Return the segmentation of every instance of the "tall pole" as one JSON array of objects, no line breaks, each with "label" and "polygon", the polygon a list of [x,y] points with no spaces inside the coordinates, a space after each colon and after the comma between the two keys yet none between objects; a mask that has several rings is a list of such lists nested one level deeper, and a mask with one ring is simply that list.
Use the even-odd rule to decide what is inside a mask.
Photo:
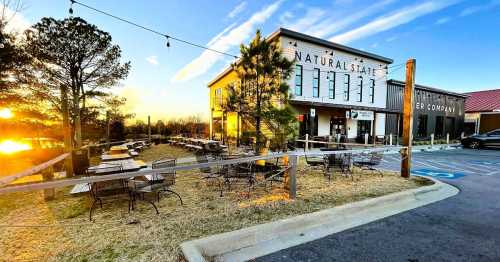
[{"label": "tall pole", "polygon": [[409,59],[406,64],[406,79],[404,91],[403,106],[403,134],[402,145],[406,147],[402,152],[401,175],[402,177],[409,178],[411,169],[411,152],[413,136],[412,132],[413,126],[414,90],[415,79],[415,75],[416,59]]},{"label": "tall pole", "polygon": [[151,126],[150,117],[148,114],[148,143],[151,143]]},{"label": "tall pole", "polygon": [[110,148],[110,112],[108,111],[106,111],[106,150],[109,150]]},{"label": "tall pole", "polygon": [[65,168],[67,177],[72,177],[74,173],[73,171],[72,154],[73,148],[72,146],[71,129],[69,121],[69,115],[67,87],[62,84],[60,88],[61,94],[61,102],[62,102],[61,106],[63,118],[63,128],[64,148],[65,152],[70,154],[65,160]]}]

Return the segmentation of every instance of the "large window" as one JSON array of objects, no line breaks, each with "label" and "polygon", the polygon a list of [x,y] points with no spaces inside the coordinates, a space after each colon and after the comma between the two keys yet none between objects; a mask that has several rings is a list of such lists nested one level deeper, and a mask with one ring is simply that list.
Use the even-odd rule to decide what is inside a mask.
[{"label": "large window", "polygon": [[344,85],[343,96],[345,101],[349,101],[350,85],[350,76],[349,74],[345,74],[344,77]]},{"label": "large window", "polygon": [[375,79],[370,79],[370,83],[369,96],[369,101],[372,103],[374,103],[374,95],[375,83]]},{"label": "large window", "polygon": [[335,99],[335,80],[336,76],[335,72],[331,71],[328,74],[328,79],[329,95],[329,99]]},{"label": "large window", "polygon": [[221,107],[222,105],[222,92],[221,88],[217,88],[216,90],[215,88],[215,106],[217,107]]},{"label": "large window", "polygon": [[417,137],[426,137],[427,135],[427,115],[423,114],[421,114],[418,116],[417,123]]},{"label": "large window", "polygon": [[316,67],[313,71],[313,86],[312,84],[313,92],[313,97],[319,97],[320,79],[320,70],[317,68]]},{"label": "large window", "polygon": [[295,72],[295,95],[298,96],[302,96],[303,71],[303,69],[301,65],[296,65]]},{"label": "large window", "polygon": [[363,88],[363,78],[364,77],[360,76],[358,78],[358,84],[357,97],[358,95],[357,100],[358,102],[362,102]]}]

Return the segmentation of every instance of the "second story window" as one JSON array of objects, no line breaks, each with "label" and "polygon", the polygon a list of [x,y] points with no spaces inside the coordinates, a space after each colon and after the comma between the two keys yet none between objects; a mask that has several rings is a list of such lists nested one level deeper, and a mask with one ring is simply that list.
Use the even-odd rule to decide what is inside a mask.
[{"label": "second story window", "polygon": [[331,71],[328,74],[328,81],[329,95],[329,99],[335,99],[335,80],[336,76],[335,72]]},{"label": "second story window", "polygon": [[345,74],[344,77],[344,88],[343,93],[344,101],[349,101],[350,85],[350,76],[349,74]]},{"label": "second story window", "polygon": [[216,90],[215,88],[215,106],[217,107],[221,107],[222,105],[222,92],[221,88],[217,88]]},{"label": "second story window", "polygon": [[297,96],[302,96],[302,91],[303,73],[303,69],[301,65],[296,65],[295,70],[295,90],[294,94]]},{"label": "second story window", "polygon": [[371,103],[374,103],[374,95],[375,83],[375,79],[370,79],[370,84],[369,99]]},{"label": "second story window", "polygon": [[358,102],[362,102],[363,88],[363,77],[361,76],[359,76],[358,79],[359,80],[358,85],[358,89],[357,93],[358,97],[357,97],[358,99],[357,100]]},{"label": "second story window", "polygon": [[313,71],[313,83],[312,87],[313,91],[313,97],[317,98],[318,97],[319,97],[320,79],[320,70],[317,68],[316,67]]}]

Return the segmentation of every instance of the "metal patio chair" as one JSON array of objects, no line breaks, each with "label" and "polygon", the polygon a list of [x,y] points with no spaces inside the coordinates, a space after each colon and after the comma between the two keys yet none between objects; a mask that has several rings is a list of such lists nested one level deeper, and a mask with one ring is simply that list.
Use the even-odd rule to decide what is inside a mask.
[{"label": "metal patio chair", "polygon": [[[141,181],[133,180],[132,183],[135,183],[133,188],[134,193],[140,195],[143,199],[145,194],[154,194],[156,200],[159,202],[160,200],[161,193],[173,194],[179,198],[181,205],[183,205],[183,201],[180,195],[176,192],[171,189],[175,184],[176,178],[176,174],[175,169],[171,171],[156,172],[151,175],[145,176],[147,181]],[[176,159],[160,159],[162,160],[157,160],[152,163],[152,169],[158,169],[172,167],[176,167]]]},{"label": "metal patio chair", "polygon": [[[218,186],[220,191],[220,195],[222,198],[223,191],[223,187],[221,179],[223,174],[220,172],[219,168],[216,168],[208,166],[209,167],[201,167],[199,168],[201,175],[202,179],[206,180],[208,182],[215,182]],[[210,157],[202,151],[201,152],[197,152],[196,156],[196,160],[198,164],[208,163]]]},{"label": "metal patio chair", "polygon": [[377,169],[377,166],[379,166],[383,158],[383,153],[381,152],[371,152],[367,154],[363,154],[361,160],[354,161],[353,165],[363,170],[367,170],[378,173],[382,176],[383,176],[383,172],[379,169]]}]

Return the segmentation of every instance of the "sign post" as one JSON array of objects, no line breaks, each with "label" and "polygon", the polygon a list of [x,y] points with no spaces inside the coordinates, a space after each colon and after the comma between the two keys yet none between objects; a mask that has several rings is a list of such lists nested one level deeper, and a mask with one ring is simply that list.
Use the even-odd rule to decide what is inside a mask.
[{"label": "sign post", "polygon": [[403,132],[402,145],[407,148],[401,152],[402,156],[401,171],[401,176],[406,178],[410,178],[411,160],[411,150],[413,137],[412,133],[413,125],[413,115],[414,95],[415,73],[416,59],[409,59],[406,64],[406,79],[404,91],[403,106]]}]

